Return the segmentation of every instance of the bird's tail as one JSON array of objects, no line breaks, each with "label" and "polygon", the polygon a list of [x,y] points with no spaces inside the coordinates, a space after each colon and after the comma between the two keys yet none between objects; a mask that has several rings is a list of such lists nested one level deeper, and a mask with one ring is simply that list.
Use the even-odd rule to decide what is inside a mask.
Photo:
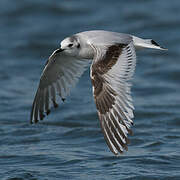
[{"label": "bird's tail", "polygon": [[163,50],[167,50],[167,49],[162,47],[157,43],[153,40],[151,39],[145,39],[139,38],[135,36],[131,36],[133,37],[133,40],[135,48],[139,49],[146,48],[158,49]]}]

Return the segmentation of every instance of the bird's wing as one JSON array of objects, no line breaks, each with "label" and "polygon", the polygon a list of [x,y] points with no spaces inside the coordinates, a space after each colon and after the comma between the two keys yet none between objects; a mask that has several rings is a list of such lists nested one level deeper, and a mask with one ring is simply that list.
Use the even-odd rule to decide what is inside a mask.
[{"label": "bird's wing", "polygon": [[56,101],[56,94],[59,94],[62,100],[64,101],[66,97],[69,93],[71,87],[72,87],[77,83],[78,79],[83,73],[87,66],[88,66],[89,62],[88,60],[79,60],[75,59],[72,57],[66,56],[63,52],[59,52],[59,50],[57,50],[53,52],[53,53],[49,58],[43,71],[40,80],[39,86],[37,91],[33,102],[30,120],[31,120],[31,123],[35,122],[36,123],[44,118],[46,112],[47,116],[50,112],[50,107],[52,103],[56,108],[58,105]]},{"label": "bird's wing", "polygon": [[133,107],[131,95],[131,82],[132,76],[134,72],[136,63],[136,58],[135,49],[132,41],[127,44],[116,44],[106,47],[94,46],[92,45],[96,53],[93,62],[91,66],[91,77],[93,88],[93,93],[99,117],[102,130],[106,141],[111,151],[115,154],[121,153],[124,149],[127,150],[128,139],[127,136],[131,132],[130,128],[133,123]]}]

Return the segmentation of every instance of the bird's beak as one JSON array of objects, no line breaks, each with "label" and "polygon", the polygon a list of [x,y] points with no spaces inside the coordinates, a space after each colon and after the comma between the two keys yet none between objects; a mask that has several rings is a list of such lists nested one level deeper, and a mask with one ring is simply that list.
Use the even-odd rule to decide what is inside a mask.
[{"label": "bird's beak", "polygon": [[61,52],[65,50],[61,48],[60,49],[59,47],[59,52]]},{"label": "bird's beak", "polygon": [[56,54],[61,52],[65,50],[60,48],[56,50],[55,53]]}]

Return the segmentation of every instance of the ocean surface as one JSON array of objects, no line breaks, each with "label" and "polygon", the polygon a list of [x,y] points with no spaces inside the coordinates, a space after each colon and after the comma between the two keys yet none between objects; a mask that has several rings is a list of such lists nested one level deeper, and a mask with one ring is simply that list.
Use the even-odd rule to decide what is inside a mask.
[{"label": "ocean surface", "polygon": [[[90,0],[56,0],[52,1],[44,0],[0,0],[0,104],[0,180],[128,180],[180,180],[180,0],[169,1],[165,0]],[[85,72],[77,85],[72,91],[66,102],[62,104],[46,118],[38,124],[32,126],[29,122],[32,103],[45,62],[54,50],[59,47],[60,41],[72,34],[82,31],[100,29],[128,33],[144,38],[152,38],[164,47],[168,48],[168,51],[150,50],[149,49],[137,52],[138,61],[135,75],[133,81],[132,93],[135,109],[135,116],[133,129],[133,136],[129,136],[131,142],[127,152],[117,157],[112,154],[105,143],[100,127],[92,94],[89,70]]]}]

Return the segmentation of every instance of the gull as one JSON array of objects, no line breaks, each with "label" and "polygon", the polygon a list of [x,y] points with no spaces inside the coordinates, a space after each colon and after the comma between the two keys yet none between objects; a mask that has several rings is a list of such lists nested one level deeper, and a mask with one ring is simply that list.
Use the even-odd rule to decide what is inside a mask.
[{"label": "gull", "polygon": [[132,134],[131,128],[133,124],[133,119],[134,117],[133,112],[134,108],[131,95],[132,76],[133,76],[136,64],[136,56],[135,49],[148,48],[163,50],[166,50],[161,47],[152,39],[143,39],[132,35],[114,32],[99,30],[94,30],[92,31],[87,31],[78,33],[66,38],[60,43],[60,47],[52,53],[47,62],[40,78],[39,86],[34,99],[30,119],[31,123],[36,123],[50,113],[51,106],[58,107],[57,101],[56,99],[58,94],[60,96],[62,101],[64,102],[71,89],[75,85],[82,74],[88,67],[90,59],[92,62],[90,68],[90,76],[92,83],[92,87],[94,99],[96,106],[101,128],[106,142],[110,150],[116,155],[128,150],[127,146],[129,143],[128,134]]}]

